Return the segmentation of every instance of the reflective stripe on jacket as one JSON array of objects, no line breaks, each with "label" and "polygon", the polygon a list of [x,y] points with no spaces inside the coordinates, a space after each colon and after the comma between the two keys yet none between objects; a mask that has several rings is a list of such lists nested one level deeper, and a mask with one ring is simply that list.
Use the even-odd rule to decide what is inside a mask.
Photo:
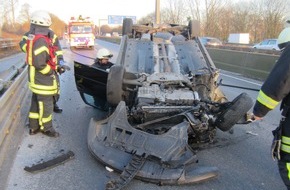
[{"label": "reflective stripe on jacket", "polygon": [[57,35],[51,32],[52,34],[50,35],[53,35],[52,40],[53,45],[58,47],[56,53],[56,54],[58,61],[61,60],[63,60],[63,53],[62,49],[60,45],[60,43],[58,39]]},{"label": "reflective stripe on jacket", "polygon": [[273,109],[279,104],[279,102],[266,95],[262,90],[260,90],[257,98],[257,101],[262,104],[268,108],[272,110]]}]

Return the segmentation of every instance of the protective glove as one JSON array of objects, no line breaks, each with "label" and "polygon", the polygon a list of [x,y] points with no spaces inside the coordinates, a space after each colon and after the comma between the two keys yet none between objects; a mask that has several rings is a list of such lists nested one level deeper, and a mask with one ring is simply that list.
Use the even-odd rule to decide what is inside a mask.
[{"label": "protective glove", "polygon": [[236,123],[239,124],[247,124],[263,119],[261,118],[256,116],[252,113],[247,113]]},{"label": "protective glove", "polygon": [[68,72],[70,69],[70,67],[66,65],[62,65],[64,66],[57,67],[57,72],[60,74],[64,73],[67,69]]},{"label": "protective glove", "polygon": [[275,161],[276,159],[279,160],[280,160],[280,152],[281,144],[281,140],[277,140],[273,139],[271,147],[271,155],[273,160]]},{"label": "protective glove", "polygon": [[273,136],[274,136],[271,147],[271,155],[273,160],[275,161],[276,159],[279,160],[280,160],[280,154],[281,142],[282,132],[282,128],[280,124],[276,129],[272,131]]},{"label": "protective glove", "polygon": [[62,66],[66,63],[65,62],[64,60],[60,60],[59,63],[60,66]]},{"label": "protective glove", "polygon": [[63,66],[59,66],[58,68],[57,66],[57,73],[61,74],[60,75],[65,72],[65,68]]}]

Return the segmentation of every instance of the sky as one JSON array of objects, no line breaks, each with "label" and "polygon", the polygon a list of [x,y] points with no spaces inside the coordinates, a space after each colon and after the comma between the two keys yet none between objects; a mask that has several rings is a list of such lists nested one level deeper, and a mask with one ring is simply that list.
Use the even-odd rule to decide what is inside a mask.
[{"label": "sky", "polygon": [[[100,19],[108,19],[108,15],[132,16],[136,16],[137,20],[144,16],[151,13],[155,11],[155,0],[51,0],[47,1],[35,0],[18,0],[18,8],[19,10],[24,3],[28,3],[31,7],[31,11],[40,10],[45,10],[55,15],[67,23],[72,16],[76,17],[80,15],[84,17],[89,17],[93,19],[96,25]],[[102,24],[104,24],[107,22],[105,20],[101,20]]]}]

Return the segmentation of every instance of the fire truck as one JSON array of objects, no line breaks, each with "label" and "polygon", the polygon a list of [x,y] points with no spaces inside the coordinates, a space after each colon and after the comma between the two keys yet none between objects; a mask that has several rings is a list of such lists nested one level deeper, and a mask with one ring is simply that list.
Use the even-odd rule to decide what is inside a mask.
[{"label": "fire truck", "polygon": [[92,20],[88,17],[84,18],[80,15],[78,18],[72,17],[71,18],[68,24],[68,31],[67,31],[70,47],[75,48],[87,48],[94,49],[95,42],[94,29],[94,24]]}]

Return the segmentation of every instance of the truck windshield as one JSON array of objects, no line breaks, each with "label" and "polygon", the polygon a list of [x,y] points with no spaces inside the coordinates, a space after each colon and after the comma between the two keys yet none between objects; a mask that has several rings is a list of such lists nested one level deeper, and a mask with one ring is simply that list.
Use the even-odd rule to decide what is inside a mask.
[{"label": "truck windshield", "polygon": [[92,28],[93,27],[89,26],[75,25],[73,27],[72,25],[70,29],[71,33],[92,33]]}]

